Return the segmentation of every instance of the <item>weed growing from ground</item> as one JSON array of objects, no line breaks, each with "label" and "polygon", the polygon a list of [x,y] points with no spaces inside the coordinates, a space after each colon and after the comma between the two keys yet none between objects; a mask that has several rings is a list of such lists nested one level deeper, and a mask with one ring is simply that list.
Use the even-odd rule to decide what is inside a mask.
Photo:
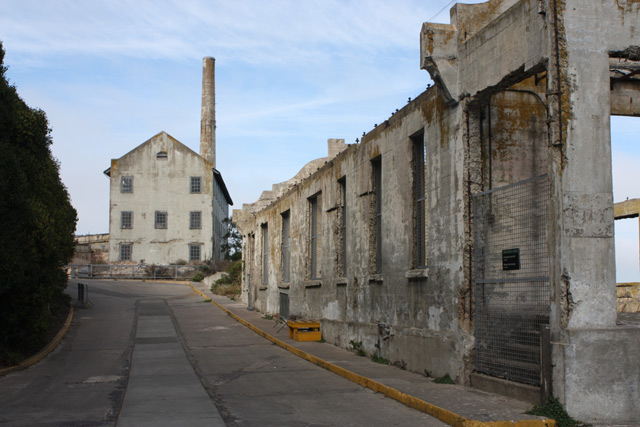
[{"label": "weed growing from ground", "polygon": [[387,359],[383,357],[379,357],[375,355],[371,355],[371,360],[374,362],[386,365],[389,365],[390,363],[391,362]]},{"label": "weed growing from ground", "polygon": [[587,426],[587,424],[574,420],[569,416],[561,403],[554,397],[550,397],[547,402],[543,405],[536,406],[526,413],[530,415],[534,415],[541,416],[555,420],[557,427],[570,427]]},{"label": "weed growing from ground", "polygon": [[434,383],[439,384],[454,384],[454,382],[451,378],[448,373],[443,376],[435,379],[434,378]]}]

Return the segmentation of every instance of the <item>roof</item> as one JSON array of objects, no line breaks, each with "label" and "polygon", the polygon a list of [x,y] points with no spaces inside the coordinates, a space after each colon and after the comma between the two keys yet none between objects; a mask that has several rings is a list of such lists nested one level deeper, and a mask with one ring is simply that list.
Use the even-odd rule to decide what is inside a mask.
[{"label": "roof", "polygon": [[216,181],[220,187],[226,199],[228,204],[232,206],[233,202],[228,191],[221,174],[216,168],[212,168],[213,173]]}]

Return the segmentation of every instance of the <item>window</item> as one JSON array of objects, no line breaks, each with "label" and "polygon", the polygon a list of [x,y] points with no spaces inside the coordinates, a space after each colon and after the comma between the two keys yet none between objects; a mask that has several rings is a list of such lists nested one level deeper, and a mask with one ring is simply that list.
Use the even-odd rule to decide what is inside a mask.
[{"label": "window", "polygon": [[121,193],[133,193],[133,177],[131,176],[122,176],[121,179]]},{"label": "window", "polygon": [[426,266],[426,181],[425,177],[426,157],[424,134],[422,133],[411,138],[413,149],[413,202],[414,222],[413,245],[414,249],[413,264],[413,268],[422,268]]},{"label": "window", "polygon": [[191,211],[190,214],[190,224],[189,228],[192,229],[200,229],[201,227],[201,211]]},{"label": "window", "polygon": [[198,243],[194,244],[189,244],[189,261],[200,261],[201,257],[201,245]]},{"label": "window", "polygon": [[130,261],[132,258],[132,244],[130,243],[120,243],[119,248],[120,251],[119,258],[120,261]]},{"label": "window", "polygon": [[165,211],[156,211],[155,214],[155,228],[158,229],[167,229],[168,221],[168,213]]},{"label": "window", "polygon": [[372,167],[373,195],[375,199],[373,203],[374,210],[373,214],[374,226],[372,232],[373,247],[375,248],[374,259],[374,272],[379,275],[382,271],[382,178],[381,157],[379,156],[371,161]]},{"label": "window", "polygon": [[133,218],[133,212],[131,211],[122,211],[121,214],[121,229],[130,229],[132,228]]},{"label": "window", "polygon": [[167,152],[163,151],[161,151],[157,153],[156,158],[159,159],[168,159],[168,155]]},{"label": "window", "polygon": [[262,282],[264,286],[268,285],[268,227],[267,223],[261,224],[262,240]]},{"label": "window", "polygon": [[346,262],[347,247],[346,230],[347,223],[346,216],[347,212],[346,207],[346,177],[342,177],[338,182],[339,186],[339,194],[341,199],[340,214],[339,242],[338,265],[338,274],[343,277],[347,275]]},{"label": "window", "polygon": [[321,194],[319,193],[309,198],[310,243],[310,279],[319,279],[321,276],[321,247],[319,242],[321,230]]},{"label": "window", "polygon": [[282,278],[282,282],[286,283],[290,282],[290,211],[288,210],[282,214]]},{"label": "window", "polygon": [[190,180],[190,193],[201,193],[201,177],[191,177]]}]

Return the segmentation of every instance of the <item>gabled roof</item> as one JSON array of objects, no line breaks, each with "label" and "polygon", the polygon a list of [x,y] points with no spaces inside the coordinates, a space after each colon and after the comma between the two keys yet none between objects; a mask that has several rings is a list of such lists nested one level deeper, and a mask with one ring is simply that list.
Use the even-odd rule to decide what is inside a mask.
[{"label": "gabled roof", "polygon": [[[146,145],[151,144],[155,140],[159,138],[164,137],[170,142],[177,146],[182,150],[186,151],[191,154],[200,158],[204,162],[210,163],[197,153],[164,131],[163,130],[146,141],[134,148],[119,158],[113,160],[119,160],[126,157],[131,155],[137,151],[142,149]],[[106,176],[110,177],[111,169],[110,167],[103,172]]]}]

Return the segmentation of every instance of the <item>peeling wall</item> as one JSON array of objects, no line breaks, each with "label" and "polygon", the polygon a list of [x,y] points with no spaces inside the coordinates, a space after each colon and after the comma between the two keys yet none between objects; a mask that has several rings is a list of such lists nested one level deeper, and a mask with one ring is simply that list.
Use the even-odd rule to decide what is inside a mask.
[{"label": "peeling wall", "polygon": [[[604,423],[639,423],[637,368],[640,364],[640,347],[628,339],[639,335],[632,325],[617,329],[610,138],[610,114],[638,115],[640,71],[640,0],[493,0],[480,4],[452,7],[451,25],[424,23],[421,34],[421,67],[429,72],[435,85],[364,136],[361,143],[347,148],[339,154],[309,163],[296,178],[263,194],[260,200],[236,213],[243,236],[256,236],[245,241],[245,291],[260,310],[273,314],[279,311],[280,293],[288,294],[291,315],[320,319],[325,340],[346,348],[351,340],[361,341],[367,353],[376,353],[415,372],[447,373],[466,384],[474,367],[474,238],[473,195],[546,173],[551,191],[546,232],[551,293],[548,308],[552,347],[552,390],[574,418]],[[411,136],[423,131],[427,150],[426,175],[427,269],[414,269],[412,262],[414,217]],[[309,279],[309,197],[322,193],[322,278]],[[291,281],[281,282],[281,212],[291,211]],[[374,272],[377,239],[372,233],[377,220],[373,207],[377,197],[382,198],[382,274]],[[260,227],[269,224],[268,272],[263,278]],[[344,177],[347,184],[346,235],[341,236],[342,204],[338,180]],[[371,160],[381,156],[382,193],[374,192]],[[611,355],[617,355],[616,366],[603,370],[596,369]],[[348,248],[345,259],[338,255],[344,238]]]},{"label": "peeling wall", "polygon": [[[214,179],[212,171],[212,165],[197,154],[163,131],[122,157],[112,160],[110,172],[110,221],[109,262],[119,263],[119,243],[133,243],[131,263],[162,264],[175,264],[180,260],[189,261],[189,244],[201,244],[201,260],[211,259],[213,254],[213,192]],[[166,211],[168,216],[167,229],[155,229],[155,211]],[[133,227],[129,229],[121,229],[121,211],[133,211]],[[189,229],[190,211],[201,211],[201,229]],[[122,176],[133,176],[133,193],[122,193],[120,186]],[[201,176],[201,192],[196,194],[190,193],[190,180],[192,176]],[[157,159],[158,152],[167,152],[167,159]]]},{"label": "peeling wall", "polygon": [[[350,146],[336,156],[314,164],[316,170],[264,205],[261,201],[233,213],[243,235],[256,234],[255,243],[261,242],[261,224],[268,224],[269,236],[267,285],[263,287],[261,244],[253,245],[253,239],[245,240],[245,299],[249,293],[247,275],[251,275],[255,308],[271,314],[279,313],[279,293],[289,294],[290,315],[321,320],[324,340],[347,349],[350,341],[361,341],[369,354],[377,353],[416,372],[430,371],[435,375],[449,374],[464,383],[471,367],[468,362],[473,340],[466,323],[471,307],[460,313],[456,302],[461,287],[467,288],[462,270],[462,206],[461,169],[462,146],[458,127],[453,121],[458,117],[445,106],[435,87],[418,97],[363,137],[362,143]],[[426,180],[428,231],[427,242],[427,269],[417,271],[413,269],[412,253],[413,217],[412,184],[412,136],[423,131],[427,151]],[[321,278],[310,279],[309,238],[309,197],[321,193]],[[281,213],[290,211],[291,231],[291,281],[283,284],[281,270]],[[382,198],[382,273],[375,273],[375,199]],[[382,190],[375,195],[372,173],[372,159],[380,158],[382,174]],[[378,344],[378,324],[388,325],[390,336]],[[346,239],[345,275],[336,254],[341,253],[342,238]],[[346,181],[346,210],[342,209],[341,179]],[[342,216],[346,211],[346,235],[341,235]]]}]

